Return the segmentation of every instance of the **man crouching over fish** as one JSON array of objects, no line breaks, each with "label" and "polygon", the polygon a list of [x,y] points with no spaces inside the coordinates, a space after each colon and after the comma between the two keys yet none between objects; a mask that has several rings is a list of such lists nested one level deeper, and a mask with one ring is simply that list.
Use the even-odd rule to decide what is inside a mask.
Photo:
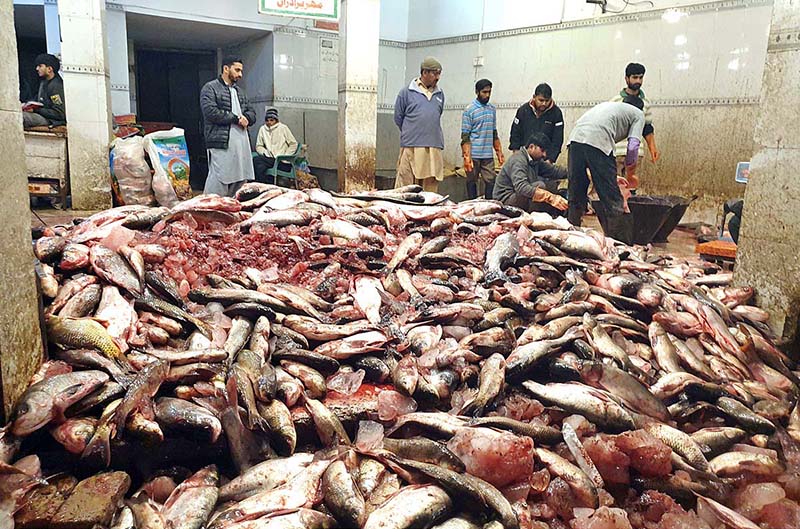
[{"label": "man crouching over fish", "polygon": [[525,149],[521,149],[511,156],[498,175],[493,193],[493,198],[502,202],[507,205],[518,207],[528,212],[547,212],[553,215],[557,215],[568,208],[567,201],[562,197],[545,189],[547,181],[567,179],[567,171],[548,162],[547,153],[550,148],[550,140],[542,133],[533,133],[527,141]]}]

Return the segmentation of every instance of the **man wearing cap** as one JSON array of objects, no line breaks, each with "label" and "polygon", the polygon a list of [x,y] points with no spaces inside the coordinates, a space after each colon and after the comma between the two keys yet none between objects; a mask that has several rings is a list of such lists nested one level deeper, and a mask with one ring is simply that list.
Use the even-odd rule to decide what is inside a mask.
[{"label": "man wearing cap", "polygon": [[[293,155],[297,152],[298,143],[287,125],[280,122],[278,118],[278,110],[274,107],[266,107],[265,124],[261,126],[258,133],[256,147],[257,156],[253,157],[253,163],[256,181],[267,184],[267,170],[273,167],[277,157]],[[280,169],[284,171],[290,171],[292,166],[282,160]]]},{"label": "man wearing cap", "polygon": [[204,84],[200,94],[200,104],[204,122],[204,136],[207,149],[209,170],[203,193],[232,197],[244,183],[255,179],[247,127],[255,122],[255,113],[241,88],[236,83],[243,78],[243,64],[241,58],[234,56],[224,57],[221,75],[216,79]]},{"label": "man wearing cap", "polygon": [[489,102],[492,90],[492,82],[487,79],[481,79],[476,82],[475,88],[476,98],[464,110],[462,114],[461,139],[462,154],[467,178],[467,191],[468,199],[475,199],[478,195],[478,183],[479,179],[485,183],[485,196],[491,199],[496,175],[495,168],[494,154],[497,154],[498,162],[502,166],[504,162],[504,157],[501,143],[496,128],[496,107]]},{"label": "man wearing cap", "polygon": [[442,69],[441,65],[435,58],[429,57],[421,62],[420,76],[412,81],[409,86],[401,90],[396,99],[394,115],[395,122],[400,130],[400,151],[395,188],[418,183],[427,191],[438,192],[438,182],[443,180],[443,160],[442,153],[444,146],[441,118],[445,102],[445,95],[438,85]]},{"label": "man wearing cap", "polygon": [[567,209],[567,201],[557,194],[547,190],[548,181],[563,179],[567,177],[567,170],[563,168],[547,162],[547,157],[550,141],[544,133],[538,132],[533,134],[523,144],[508,160],[499,173],[494,188],[493,198],[505,204],[518,207],[528,212],[545,212],[556,215]]},{"label": "man wearing cap", "polygon": [[39,126],[57,126],[66,124],[64,91],[63,80],[58,73],[60,62],[53,54],[39,54],[35,60],[37,73],[40,78],[40,82],[36,101],[42,106],[27,105],[23,106],[23,123],[24,129]]},{"label": "man wearing cap", "polygon": [[[615,102],[621,102],[628,96],[638,97],[643,103],[643,110],[645,118],[645,124],[642,135],[649,151],[651,162],[657,162],[661,155],[656,146],[650,104],[642,88],[644,78],[646,70],[644,65],[637,63],[630,63],[626,66],[625,75],[626,86],[610,101]],[[627,147],[627,143],[623,140],[615,146],[614,153],[616,161],[617,175],[621,177],[629,177],[625,169],[625,162]],[[639,162],[644,158],[644,146],[640,143],[636,171],[638,175]],[[635,179],[627,178],[632,185],[636,184]]]},{"label": "man wearing cap", "polygon": [[633,231],[632,218],[626,208],[621,188],[627,188],[627,181],[617,178],[614,148],[616,142],[627,140],[625,164],[630,178],[634,178],[641,136],[645,123],[642,100],[635,96],[628,96],[621,102],[603,102],[588,111],[576,122],[569,139],[568,163],[569,169],[569,200],[568,219],[574,226],[579,226],[588,204],[587,192],[589,184],[588,169],[600,200],[598,215],[606,218],[605,235],[628,244],[632,243]]}]

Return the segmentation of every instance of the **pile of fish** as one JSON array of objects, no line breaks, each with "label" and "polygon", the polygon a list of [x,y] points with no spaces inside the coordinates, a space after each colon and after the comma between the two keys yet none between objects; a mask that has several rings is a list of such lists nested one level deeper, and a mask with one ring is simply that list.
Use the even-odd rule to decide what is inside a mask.
[{"label": "pile of fish", "polygon": [[233,199],[202,194],[171,209],[128,206],[101,212],[72,226],[51,227],[34,245],[43,297],[49,354],[0,435],[0,527],[11,527],[57,472],[85,477],[108,468],[130,472],[133,485],[103,523],[119,528],[507,528],[563,529],[796,528],[800,524],[800,410],[795,406],[800,385],[794,362],[776,347],[766,312],[752,305],[753,289],[731,286],[732,276],[709,264],[649,254],[647,248],[629,247],[546,214],[528,213],[482,198],[457,204],[416,187],[339,196],[319,189],[298,191],[254,183],[245,185]]}]

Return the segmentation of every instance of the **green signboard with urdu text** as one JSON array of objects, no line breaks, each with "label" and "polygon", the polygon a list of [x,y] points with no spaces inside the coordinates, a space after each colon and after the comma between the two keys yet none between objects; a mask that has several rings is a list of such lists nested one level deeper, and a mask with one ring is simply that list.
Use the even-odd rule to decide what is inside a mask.
[{"label": "green signboard with urdu text", "polygon": [[338,20],[339,12],[339,0],[259,0],[259,12],[265,14],[283,16],[311,18],[317,19]]}]

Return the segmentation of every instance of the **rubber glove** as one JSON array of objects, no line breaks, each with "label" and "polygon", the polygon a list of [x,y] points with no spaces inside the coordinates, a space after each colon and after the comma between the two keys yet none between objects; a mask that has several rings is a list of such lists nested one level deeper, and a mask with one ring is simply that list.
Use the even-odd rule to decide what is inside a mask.
[{"label": "rubber glove", "polygon": [[462,143],[461,145],[463,161],[464,161],[464,168],[467,173],[471,173],[474,169],[474,165],[471,156],[471,143]]},{"label": "rubber glove", "polygon": [[657,148],[655,143],[654,134],[650,134],[644,138],[647,144],[649,153],[650,153],[651,161],[654,163],[658,161],[660,157],[660,153]]},{"label": "rubber glove", "polygon": [[537,187],[534,192],[532,199],[535,202],[544,202],[561,211],[564,211],[568,209],[568,202],[561,196],[550,192],[542,188]]},{"label": "rubber glove", "polygon": [[504,157],[502,145],[499,138],[495,138],[493,144],[494,150],[497,156],[498,161],[501,166],[504,164]]}]

